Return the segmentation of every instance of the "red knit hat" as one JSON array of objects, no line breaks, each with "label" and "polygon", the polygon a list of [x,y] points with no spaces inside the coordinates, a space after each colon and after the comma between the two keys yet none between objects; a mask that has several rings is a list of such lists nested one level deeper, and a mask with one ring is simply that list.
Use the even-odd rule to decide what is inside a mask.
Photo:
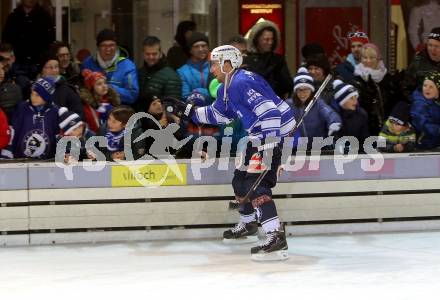
[{"label": "red knit hat", "polygon": [[348,34],[348,37],[351,43],[356,42],[360,42],[358,43],[365,44],[369,42],[369,40],[368,36],[366,33],[359,30],[358,31],[352,32]]},{"label": "red knit hat", "polygon": [[92,72],[92,71],[88,69],[84,69],[82,72],[82,74],[84,78],[84,83],[86,87],[87,88],[91,90],[93,89],[95,84],[97,80],[102,79],[100,78],[106,79],[106,77],[103,73],[99,72]]}]

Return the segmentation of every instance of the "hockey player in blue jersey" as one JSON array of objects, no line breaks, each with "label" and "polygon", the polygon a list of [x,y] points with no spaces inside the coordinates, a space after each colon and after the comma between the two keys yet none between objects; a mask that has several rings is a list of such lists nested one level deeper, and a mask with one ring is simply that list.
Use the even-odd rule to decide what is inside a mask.
[{"label": "hockey player in blue jersey", "polygon": [[281,143],[273,142],[275,140],[282,142],[282,138],[288,136],[295,124],[294,116],[288,104],[279,98],[264,79],[256,74],[239,68],[242,63],[242,56],[238,49],[229,45],[224,45],[214,49],[211,54],[211,67],[210,71],[222,84],[217,91],[217,99],[212,105],[204,107],[196,107],[190,102],[177,108],[183,117],[191,118],[195,123],[216,124],[227,124],[237,117],[242,121],[251,141],[255,139],[260,140],[260,147],[248,144],[244,158],[244,168],[236,168],[232,184],[236,199],[242,200],[262,171],[268,166],[264,164],[264,155],[272,155],[270,170],[250,197],[248,202],[240,205],[239,211],[240,217],[239,223],[233,228],[224,232],[224,243],[257,242],[258,220],[266,234],[266,239],[257,246],[251,249],[251,257],[255,260],[282,260],[288,258],[288,245],[278,217],[276,207],[272,197],[271,189],[276,185],[278,168],[281,162]]}]

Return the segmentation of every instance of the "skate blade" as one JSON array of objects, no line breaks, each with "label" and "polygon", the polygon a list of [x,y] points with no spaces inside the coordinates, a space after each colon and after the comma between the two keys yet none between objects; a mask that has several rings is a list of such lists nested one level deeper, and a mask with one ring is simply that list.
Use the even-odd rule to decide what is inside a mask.
[{"label": "skate blade", "polygon": [[268,253],[263,253],[251,254],[251,259],[254,261],[281,261],[289,259],[288,250],[279,250],[277,251],[276,251]]},{"label": "skate blade", "polygon": [[252,236],[247,236],[242,238],[236,239],[223,239],[223,243],[229,245],[237,245],[253,243],[257,243],[259,240],[257,235],[250,235]]}]

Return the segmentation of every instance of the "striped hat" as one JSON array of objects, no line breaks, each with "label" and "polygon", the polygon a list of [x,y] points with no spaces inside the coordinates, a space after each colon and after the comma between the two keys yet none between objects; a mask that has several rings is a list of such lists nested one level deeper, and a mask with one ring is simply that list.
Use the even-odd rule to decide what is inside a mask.
[{"label": "striped hat", "polygon": [[345,83],[338,79],[333,82],[333,87],[335,92],[334,95],[334,99],[341,108],[345,102],[346,102],[353,96],[359,97],[359,94],[357,90],[351,85]]},{"label": "striped hat", "polygon": [[84,122],[82,121],[80,116],[76,113],[70,111],[65,107],[61,107],[58,112],[59,116],[59,126],[61,130],[63,135],[67,136],[68,135],[74,130],[80,126],[84,124]]},{"label": "striped hat", "polygon": [[306,68],[302,67],[298,69],[297,74],[294,78],[294,91],[295,93],[297,89],[302,88],[306,88],[311,89],[313,93],[315,90],[313,83],[314,83],[313,77],[311,76]]}]

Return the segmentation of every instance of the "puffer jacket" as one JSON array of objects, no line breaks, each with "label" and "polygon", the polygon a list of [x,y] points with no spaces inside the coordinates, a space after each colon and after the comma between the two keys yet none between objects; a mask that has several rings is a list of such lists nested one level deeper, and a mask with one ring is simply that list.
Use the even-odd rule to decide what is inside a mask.
[{"label": "puffer jacket", "polygon": [[203,61],[198,63],[194,63],[189,59],[186,64],[181,67],[177,70],[182,82],[182,96],[184,100],[191,94],[195,92],[203,95],[208,102],[211,103],[212,99],[209,92],[209,84],[212,78],[210,75],[210,65],[208,61]]},{"label": "puffer jacket", "polygon": [[139,89],[136,66],[120,48],[119,54],[114,64],[105,70],[98,64],[96,54],[87,58],[81,66],[81,70],[88,69],[106,74],[107,81],[117,92],[121,98],[121,102],[128,105],[133,104],[137,100],[139,93]]},{"label": "puffer jacket", "polygon": [[[328,136],[329,126],[336,123],[342,124],[342,121],[339,115],[329,106],[321,99],[318,99],[308,113],[299,129],[301,137],[308,137],[308,149],[311,149],[314,136],[315,137],[322,137],[324,138]],[[304,113],[305,105],[301,106],[294,105],[293,108],[295,119],[298,122],[301,117]]]},{"label": "puffer jacket", "polygon": [[412,93],[412,101],[410,113],[411,113],[411,122],[415,129],[417,134],[417,147],[424,149],[431,149],[440,146],[440,102],[437,100],[426,99],[420,91],[417,90]]},{"label": "puffer jacket", "polygon": [[428,53],[426,49],[416,55],[413,61],[406,70],[402,84],[403,93],[407,100],[407,102],[411,100],[412,93],[418,88],[419,89],[422,87],[424,79],[428,73],[435,71],[440,72],[440,62],[435,62],[431,60]]},{"label": "puffer jacket", "polygon": [[155,65],[150,67],[146,64],[138,70],[139,90],[140,88],[139,98],[136,104],[136,111],[143,111],[147,110],[145,99],[151,98],[152,96],[156,96],[161,99],[165,96],[169,96],[180,99],[182,96],[182,82],[180,77],[172,68],[168,66],[165,58],[164,57]]}]

